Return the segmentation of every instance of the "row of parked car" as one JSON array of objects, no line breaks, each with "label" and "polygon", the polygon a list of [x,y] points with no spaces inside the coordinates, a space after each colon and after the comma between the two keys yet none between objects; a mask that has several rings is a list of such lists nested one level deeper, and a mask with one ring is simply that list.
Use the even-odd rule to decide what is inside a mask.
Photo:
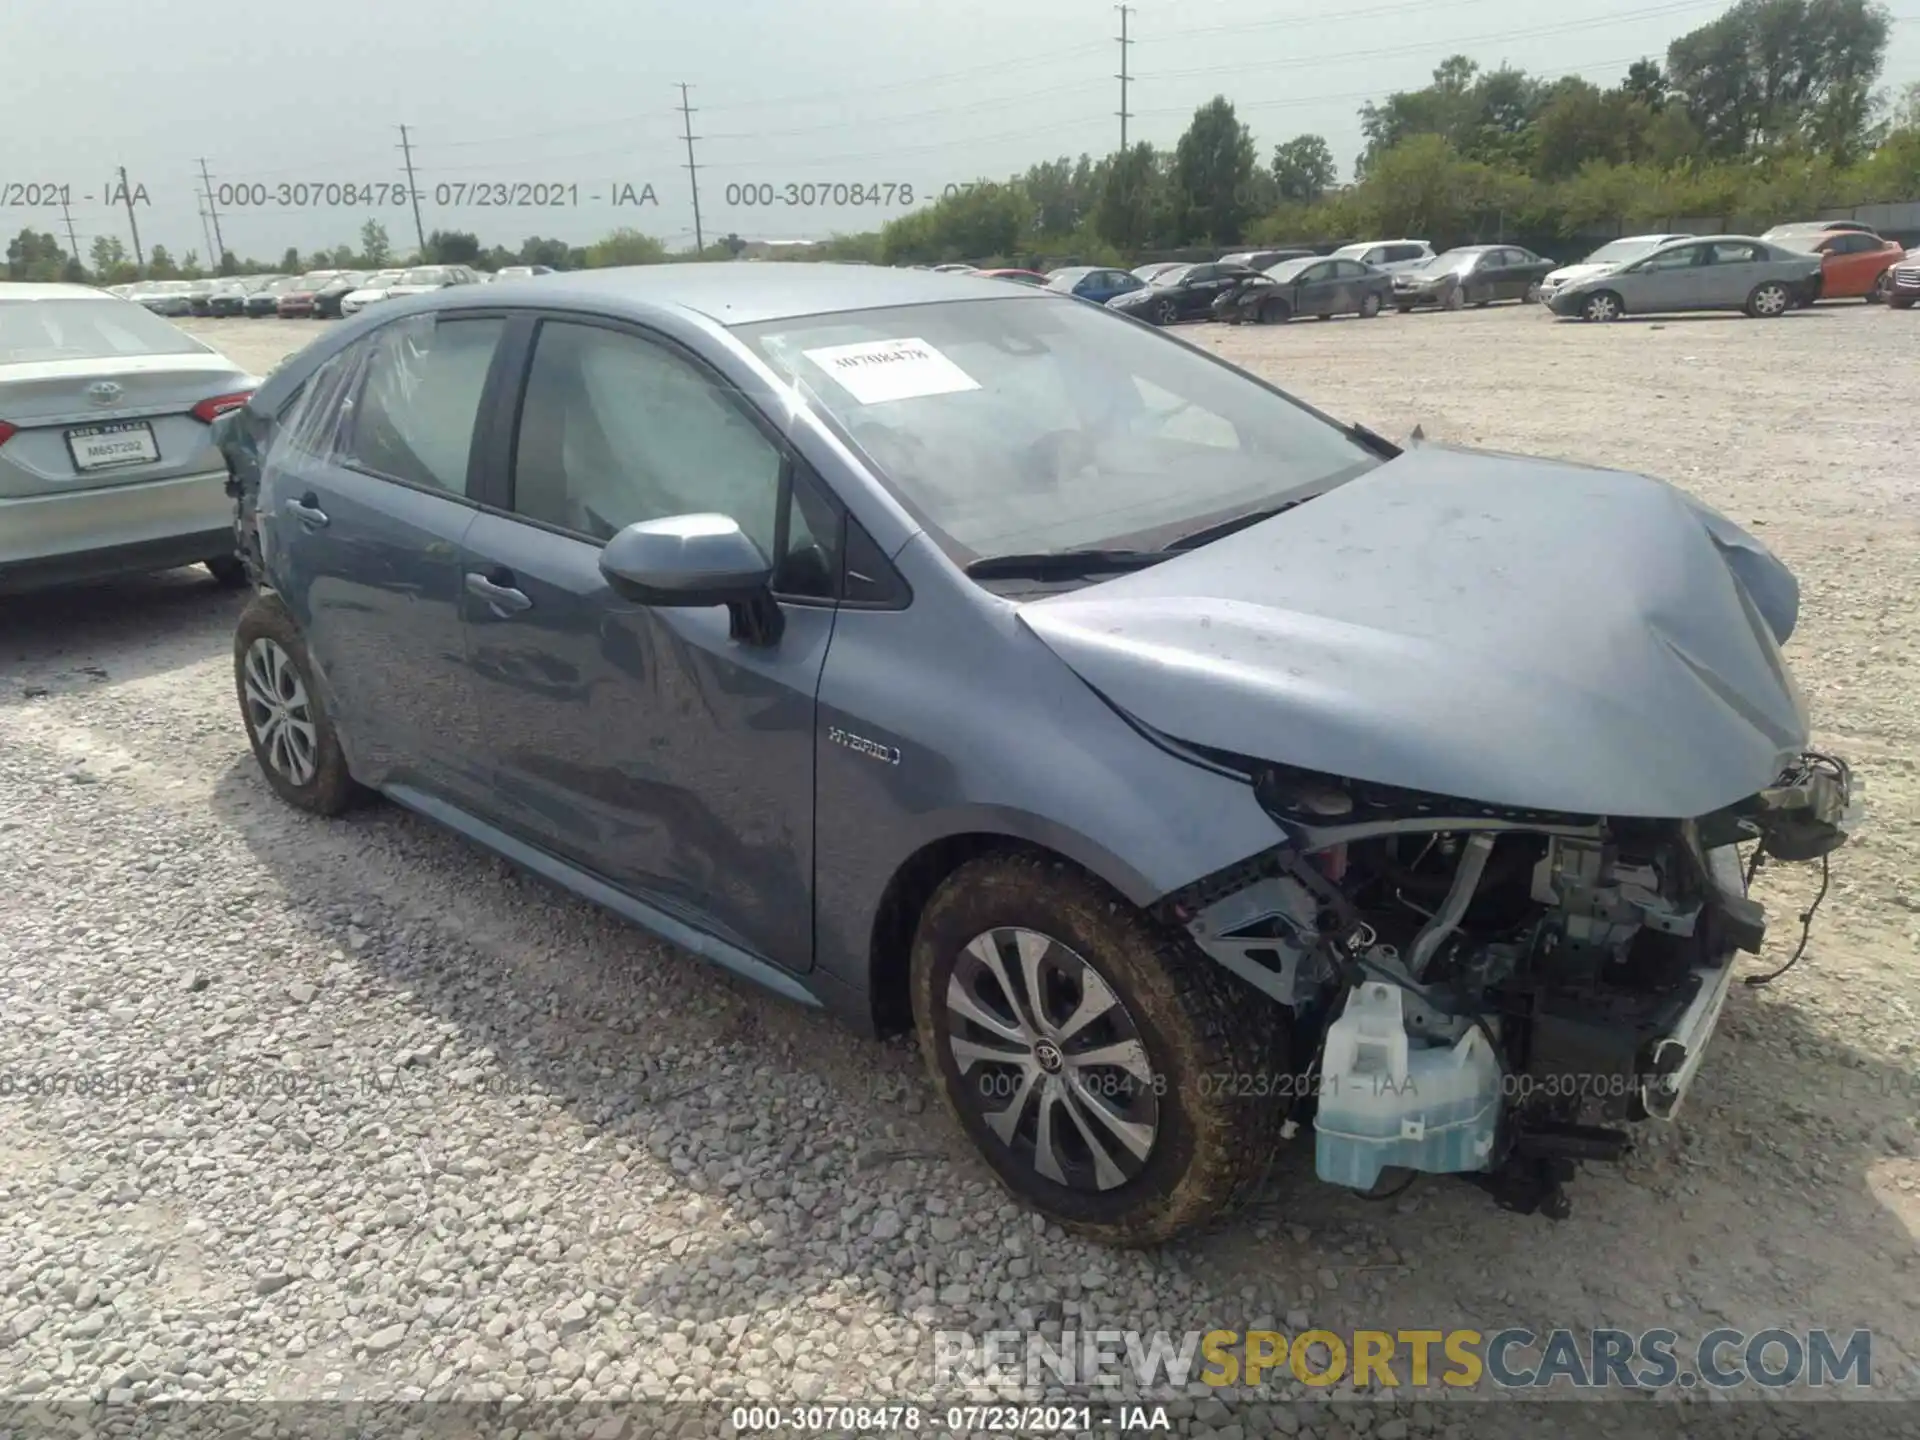
[{"label": "row of parked car", "polygon": [[183,281],[149,281],[109,287],[110,293],[136,301],[160,316],[341,319],[388,298],[424,293],[454,286],[552,273],[552,267],[541,265],[510,266],[493,273],[464,265],[429,265],[371,270],[318,269],[296,276],[266,274]]},{"label": "row of parked car", "polygon": [[1000,269],[972,273],[1063,291],[1161,325],[1206,318],[1231,323],[1281,323],[1299,316],[1376,315],[1384,310],[1457,309],[1506,301],[1543,304],[1557,314],[1599,322],[1642,313],[1724,309],[1771,317],[1822,299],[1862,298],[1908,309],[1920,295],[1920,256],[1857,221],[1783,224],[1759,236],[1664,233],[1622,237],[1569,266],[1506,243],[1464,246],[1436,254],[1427,241],[1404,239],[1358,242],[1323,255],[1305,248],[1234,252],[1205,262],[1157,262],[1131,270],[1079,265],[1046,272]]}]

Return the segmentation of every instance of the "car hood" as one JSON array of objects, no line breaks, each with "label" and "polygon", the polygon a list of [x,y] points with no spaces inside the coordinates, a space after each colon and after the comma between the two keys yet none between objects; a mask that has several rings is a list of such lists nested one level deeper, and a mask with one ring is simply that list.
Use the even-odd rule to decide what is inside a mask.
[{"label": "car hood", "polygon": [[1591,815],[1691,819],[1736,802],[1769,785],[1807,740],[1805,703],[1778,653],[1797,621],[1798,585],[1753,536],[1672,486],[1641,475],[1425,444],[1280,516],[1142,571],[1022,605],[1021,622],[1116,708],[1176,740],[1308,770],[1490,804]]},{"label": "car hood", "polygon": [[1545,276],[1544,283],[1557,286],[1592,278],[1617,270],[1619,262],[1583,262],[1577,264],[1560,267],[1551,271]]}]

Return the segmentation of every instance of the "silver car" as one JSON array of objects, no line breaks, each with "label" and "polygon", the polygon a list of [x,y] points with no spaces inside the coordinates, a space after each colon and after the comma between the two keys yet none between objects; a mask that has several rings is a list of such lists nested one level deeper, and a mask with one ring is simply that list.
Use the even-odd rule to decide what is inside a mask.
[{"label": "silver car", "polygon": [[210,436],[213,419],[243,404],[258,382],[229,360],[136,303],[73,284],[0,284],[0,593],[203,562],[223,584],[242,584],[245,573],[235,554],[231,505],[225,493],[226,467]]},{"label": "silver car", "polygon": [[1776,317],[1817,297],[1821,274],[1821,258],[1749,236],[1695,236],[1660,246],[1636,261],[1563,285],[1547,302],[1554,314],[1596,322],[1618,320],[1622,315],[1705,310],[1743,311],[1758,318]]},{"label": "silver car", "polygon": [[187,281],[147,281],[135,285],[129,297],[155,314],[165,316],[186,316],[191,314],[193,286]]}]

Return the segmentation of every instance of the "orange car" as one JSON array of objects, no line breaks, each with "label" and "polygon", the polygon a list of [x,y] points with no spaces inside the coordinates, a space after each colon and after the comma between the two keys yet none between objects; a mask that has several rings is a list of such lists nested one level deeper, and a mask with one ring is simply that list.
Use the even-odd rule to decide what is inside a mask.
[{"label": "orange car", "polygon": [[1788,243],[1822,256],[1821,299],[1859,298],[1882,299],[1892,266],[1904,258],[1905,248],[1900,244],[1863,231],[1851,230],[1833,230],[1794,239]]}]

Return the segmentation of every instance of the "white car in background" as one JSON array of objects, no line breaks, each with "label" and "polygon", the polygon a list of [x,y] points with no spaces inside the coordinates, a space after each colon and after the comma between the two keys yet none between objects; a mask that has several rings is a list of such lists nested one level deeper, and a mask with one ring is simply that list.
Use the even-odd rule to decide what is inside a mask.
[{"label": "white car in background", "polygon": [[1550,271],[1540,282],[1539,300],[1544,304],[1566,285],[1590,278],[1641,258],[1666,243],[1691,237],[1687,234],[1646,234],[1619,238],[1601,247],[1579,262]]},{"label": "white car in background", "polygon": [[434,265],[407,269],[396,284],[388,288],[388,299],[426,293],[456,285],[479,283],[479,274],[471,268],[463,265]]},{"label": "white car in background", "polygon": [[392,288],[406,272],[400,269],[387,269],[370,274],[363,285],[342,297],[340,309],[343,317],[354,315],[369,305],[387,299]]},{"label": "white car in background", "polygon": [[554,273],[553,267],[540,264],[532,265],[512,265],[503,267],[491,277],[497,281],[524,279]]},{"label": "white car in background", "polygon": [[1429,242],[1422,240],[1397,239],[1355,243],[1335,249],[1329,257],[1354,261],[1391,274],[1422,267],[1436,256]]}]

